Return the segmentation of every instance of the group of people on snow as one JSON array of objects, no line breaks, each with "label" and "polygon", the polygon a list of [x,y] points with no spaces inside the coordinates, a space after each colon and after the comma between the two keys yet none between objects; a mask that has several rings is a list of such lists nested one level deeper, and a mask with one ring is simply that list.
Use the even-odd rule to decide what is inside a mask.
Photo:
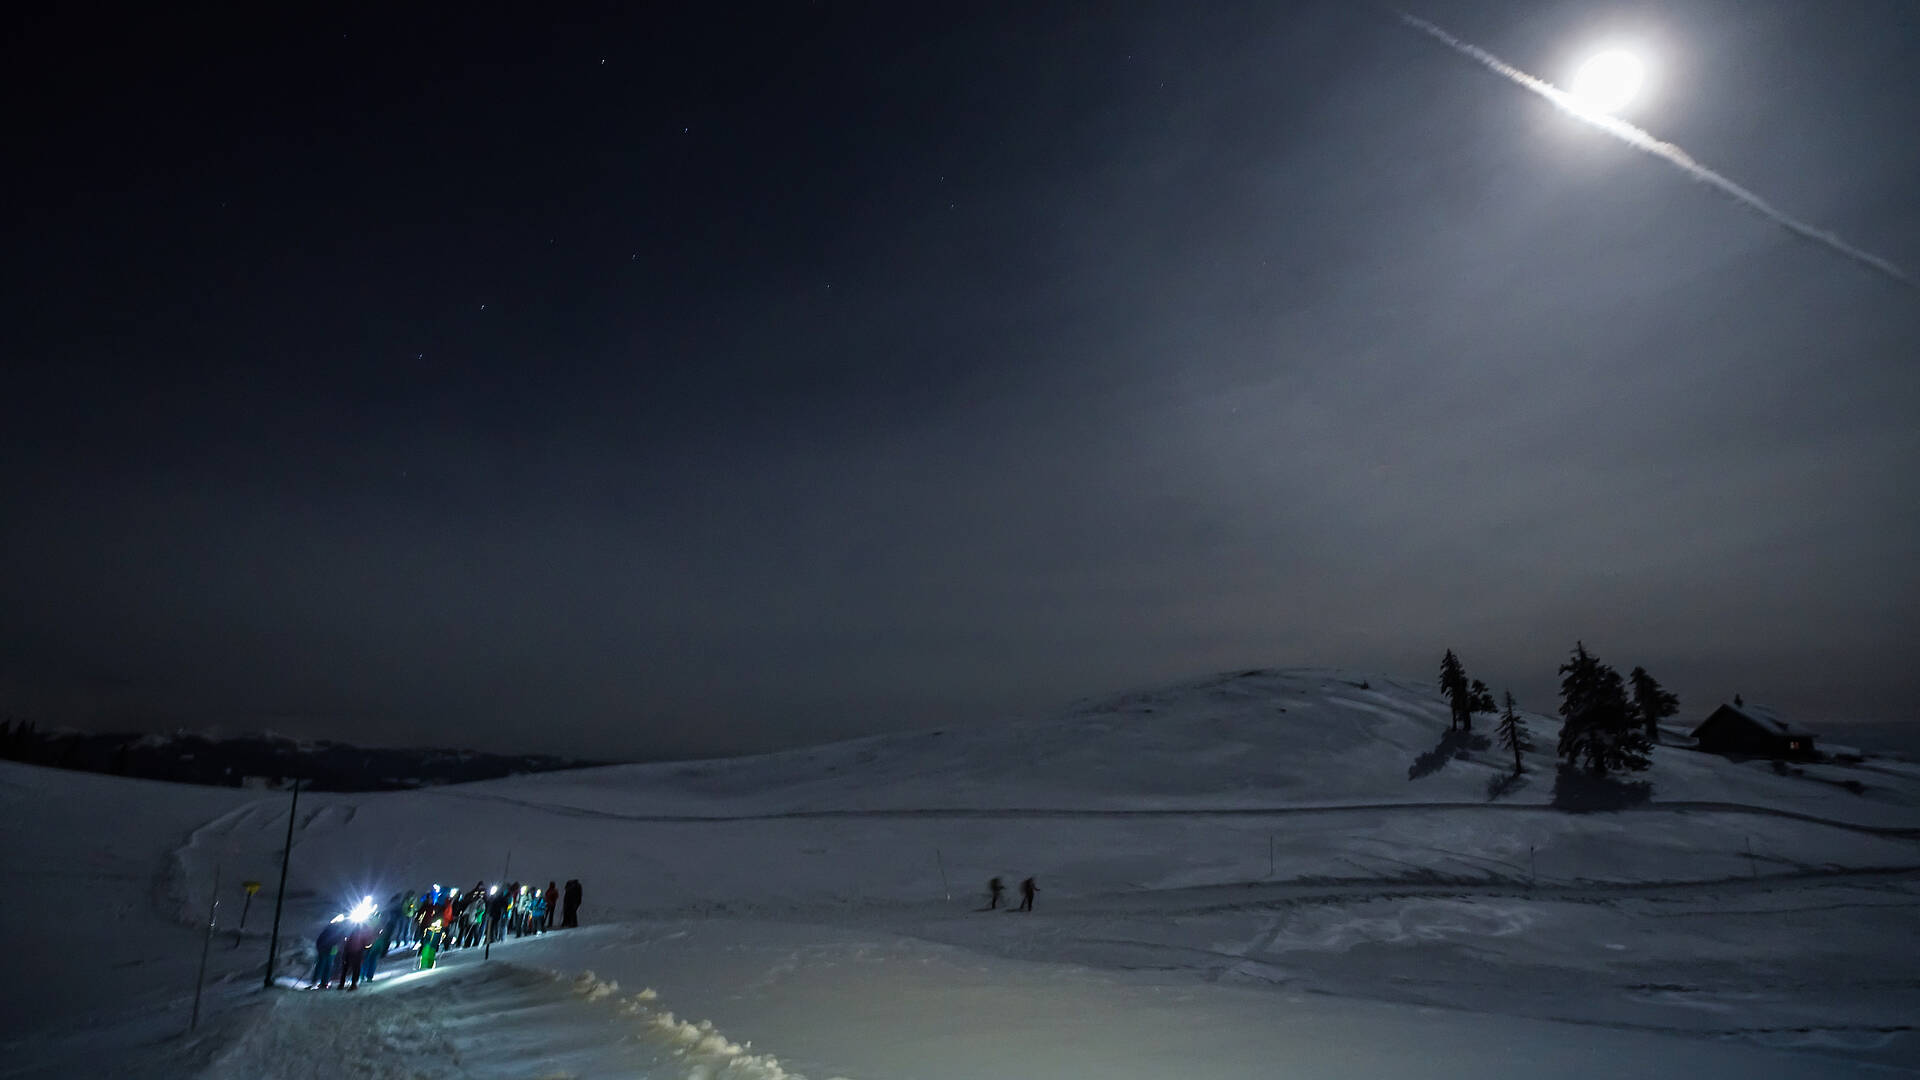
[{"label": "group of people on snow", "polygon": [[355,989],[363,978],[371,983],[380,960],[393,950],[415,947],[417,969],[434,968],[442,951],[498,942],[508,934],[519,937],[553,930],[557,912],[561,929],[577,927],[583,886],[577,879],[568,881],[563,889],[551,880],[543,891],[537,884],[476,882],[472,889],[444,888],[436,883],[426,890],[393,894],[383,908],[368,897],[348,912],[334,915],[315,938],[316,961],[311,985],[324,990],[337,982],[341,989]]},{"label": "group of people on snow", "polygon": [[[337,983],[341,989],[355,989],[363,979],[371,983],[381,960],[394,950],[416,948],[416,969],[431,969],[443,951],[494,943],[509,935],[520,937],[554,930],[557,915],[560,928],[577,928],[582,896],[581,882],[572,878],[562,888],[551,880],[543,891],[536,884],[476,882],[472,889],[444,888],[436,883],[426,890],[393,894],[383,907],[367,897],[350,911],[334,915],[316,937],[312,985],[323,990]],[[1019,882],[1020,905],[1004,909],[1031,913],[1037,889],[1033,876]],[[987,910],[1002,909],[1006,887],[998,875],[989,880]]]},{"label": "group of people on snow", "polygon": [[[1038,892],[1034,877],[1027,877],[1020,884],[1021,902],[1018,908],[1007,909],[1028,912],[1033,910],[1034,895]],[[989,902],[986,910],[1000,909],[1004,896],[1005,887],[1001,878],[997,876],[990,879],[988,884],[989,894]]]}]

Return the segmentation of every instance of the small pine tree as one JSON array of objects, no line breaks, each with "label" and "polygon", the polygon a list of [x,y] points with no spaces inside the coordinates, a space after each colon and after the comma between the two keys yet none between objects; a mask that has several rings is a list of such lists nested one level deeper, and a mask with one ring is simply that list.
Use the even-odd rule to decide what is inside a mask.
[{"label": "small pine tree", "polygon": [[1514,757],[1514,773],[1517,777],[1523,772],[1522,753],[1534,749],[1524,721],[1517,712],[1516,701],[1509,689],[1504,695],[1505,708],[1497,728],[1500,744],[1511,751]]},{"label": "small pine tree", "polygon": [[1493,714],[1497,708],[1490,690],[1482,680],[1474,679],[1470,687],[1466,729],[1471,732],[1471,715],[1475,713]]},{"label": "small pine tree", "polygon": [[1568,764],[1580,766],[1599,779],[1614,771],[1642,771],[1650,765],[1651,744],[1638,724],[1619,674],[1586,651],[1583,643],[1577,643],[1573,657],[1558,669],[1562,677],[1562,702],[1558,711],[1563,718],[1557,754]]},{"label": "small pine tree", "polygon": [[1470,725],[1469,701],[1471,693],[1463,665],[1452,650],[1447,649],[1441,667],[1439,685],[1449,702],[1451,710],[1451,721],[1449,731]]},{"label": "small pine tree", "polygon": [[1656,680],[1642,667],[1636,666],[1629,675],[1629,683],[1632,689],[1634,714],[1637,721],[1643,726],[1648,740],[1657,740],[1657,726],[1660,721],[1677,713],[1679,702],[1677,696],[1664,690]]}]

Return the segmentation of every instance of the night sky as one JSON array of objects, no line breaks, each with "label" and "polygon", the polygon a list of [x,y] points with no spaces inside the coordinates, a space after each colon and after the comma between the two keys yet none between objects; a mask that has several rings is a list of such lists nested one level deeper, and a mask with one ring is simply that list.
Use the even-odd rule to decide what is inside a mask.
[{"label": "night sky", "polygon": [[[552,15],[463,4],[427,15],[84,9],[14,17],[0,65],[9,104],[0,341],[0,711],[92,728],[196,727],[626,757],[740,752],[879,731],[1047,714],[1079,696],[1251,665],[1334,664],[1431,680],[1445,647],[1528,708],[1553,711],[1556,667],[1578,638],[1621,671],[1644,663],[1698,716],[1737,691],[1803,722],[1912,719],[1920,693],[1920,294],[1788,233],[1668,166],[1579,124],[1369,5],[1342,2],[1114,5],[619,5]],[[1908,0],[1676,0],[1630,4],[1425,0],[1416,13],[1546,79],[1561,80],[1584,49],[1617,32],[1650,44],[1657,85],[1630,118],[1791,213],[1909,269],[1920,268],[1920,11]]]}]

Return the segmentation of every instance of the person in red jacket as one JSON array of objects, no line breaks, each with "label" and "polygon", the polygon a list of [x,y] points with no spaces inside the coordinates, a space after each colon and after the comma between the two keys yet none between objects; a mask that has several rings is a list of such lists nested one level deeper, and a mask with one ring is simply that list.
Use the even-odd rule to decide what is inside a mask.
[{"label": "person in red jacket", "polygon": [[553,927],[556,909],[560,899],[560,893],[555,882],[551,880],[544,893],[545,905],[543,931],[550,931]]}]

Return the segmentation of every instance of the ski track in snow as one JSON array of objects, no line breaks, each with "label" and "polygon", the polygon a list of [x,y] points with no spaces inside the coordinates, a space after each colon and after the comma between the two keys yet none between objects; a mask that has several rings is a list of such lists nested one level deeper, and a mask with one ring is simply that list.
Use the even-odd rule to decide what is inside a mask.
[{"label": "ski track in snow", "polygon": [[[1004,807],[976,808],[949,807],[800,810],[736,814],[653,814],[610,811],[483,793],[435,789],[428,793],[437,797],[497,802],[564,816],[658,824],[744,823],[762,821],[929,819],[1089,819],[1260,818],[1394,811],[1443,811],[1528,813],[1564,816],[1570,812],[1549,805],[1451,802],[1400,802],[1294,806],[1224,807],[1092,808]],[[1718,801],[1657,801],[1613,811],[1620,814],[1710,812],[1762,816],[1819,825],[1867,835],[1920,839],[1920,826],[1886,826],[1858,823],[1773,807]]]}]

